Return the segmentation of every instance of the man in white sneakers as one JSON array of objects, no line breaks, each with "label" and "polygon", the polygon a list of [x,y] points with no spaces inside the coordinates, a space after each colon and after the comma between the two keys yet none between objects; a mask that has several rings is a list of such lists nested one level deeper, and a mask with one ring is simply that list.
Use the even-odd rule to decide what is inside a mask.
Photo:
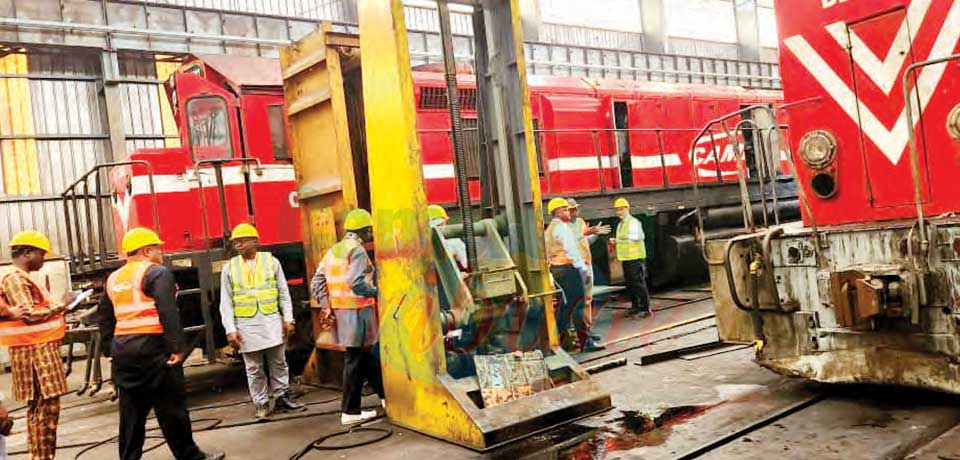
[{"label": "man in white sneakers", "polygon": [[372,216],[366,210],[356,209],[347,214],[344,224],[345,236],[328,250],[321,261],[311,282],[311,293],[323,309],[335,316],[338,343],[346,348],[344,355],[343,389],[341,423],[345,425],[362,422],[378,416],[375,410],[361,410],[362,389],[365,381],[377,392],[385,409],[384,394],[380,364],[376,354],[379,336],[379,324],[377,312],[377,289],[374,276],[374,267],[363,246],[373,240]]}]

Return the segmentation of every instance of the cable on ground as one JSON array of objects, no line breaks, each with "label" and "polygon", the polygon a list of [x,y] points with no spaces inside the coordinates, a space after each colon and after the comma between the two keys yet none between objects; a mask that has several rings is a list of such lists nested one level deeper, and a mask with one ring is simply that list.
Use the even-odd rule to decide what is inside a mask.
[{"label": "cable on ground", "polygon": [[[302,449],[296,453],[290,456],[288,460],[299,460],[312,450],[326,451],[345,450],[369,445],[386,439],[391,436],[394,432],[392,428],[383,428],[361,426],[324,435],[310,442]],[[351,435],[358,433],[380,433],[377,436],[350,444],[334,445],[324,445],[325,442],[338,437]]]}]

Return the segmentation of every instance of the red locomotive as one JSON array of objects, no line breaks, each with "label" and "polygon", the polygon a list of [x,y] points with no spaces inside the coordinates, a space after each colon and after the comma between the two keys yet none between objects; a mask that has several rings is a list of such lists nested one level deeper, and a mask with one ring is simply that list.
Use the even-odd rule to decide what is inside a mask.
[{"label": "red locomotive", "polygon": [[960,91],[955,83],[960,74],[960,0],[826,0],[805,2],[780,0],[777,4],[785,109],[790,121],[789,141],[802,196],[803,224],[772,227],[745,237],[707,243],[707,256],[718,261],[711,270],[723,337],[758,340],[758,362],[779,372],[830,382],[865,382],[906,385],[960,392],[960,335],[960,222],[955,215],[960,209]]},{"label": "red locomotive", "polygon": [[[166,244],[167,259],[178,277],[187,324],[193,324],[206,335],[206,350],[211,360],[221,339],[214,304],[218,295],[218,272],[230,255],[226,237],[232,226],[245,221],[257,224],[262,245],[283,261],[295,300],[305,300],[305,266],[294,169],[287,146],[292,141],[286,128],[280,67],[275,60],[251,57],[201,55],[189,57],[164,85],[179,129],[181,147],[135,150],[125,161],[98,166],[63,195],[67,219],[83,220],[79,202],[92,214],[91,201],[83,199],[91,178],[108,169],[114,237],[135,226],[155,227]],[[702,276],[704,263],[696,256],[695,242],[679,219],[694,206],[689,191],[695,179],[711,187],[712,229],[739,225],[736,159],[728,138],[717,135],[700,143],[691,160],[686,151],[698,125],[723,113],[758,104],[772,105],[780,101],[780,92],[728,87],[531,76],[530,84],[543,196],[574,195],[585,205],[585,217],[592,220],[612,218],[612,196],[627,196],[642,212],[658,284],[692,273]],[[428,68],[413,72],[428,200],[452,207],[457,199],[443,75]],[[118,255],[109,253],[107,244],[79,232],[68,235],[74,272],[92,280],[119,262]],[[468,139],[476,130],[475,79],[466,68],[460,82],[464,122]],[[479,147],[474,134],[467,166],[468,175],[479,178]],[[602,244],[597,248],[598,273],[606,276],[606,251]],[[789,199],[792,180],[779,182]],[[478,194],[478,179],[471,180],[472,193]]]},{"label": "red locomotive", "polygon": [[[255,220],[266,246],[297,244],[301,239],[293,170],[288,154],[282,114],[282,89],[278,66],[274,60],[246,57],[196,56],[185,62],[166,84],[180,132],[182,148],[137,149],[128,160],[150,163],[152,170],[140,163],[113,168],[110,180],[116,235],[135,225],[153,226],[155,202],[161,236],[170,252],[210,249],[236,223]],[[727,87],[531,76],[532,105],[540,152],[541,185],[545,195],[575,195],[587,198],[587,205],[597,204],[598,212],[587,217],[600,218],[613,216],[608,202],[613,194],[641,195],[653,191],[678,192],[649,204],[651,217],[665,208],[673,212],[684,207],[683,193],[693,183],[687,149],[700,123],[746,105],[778,103],[780,92]],[[424,153],[424,176],[429,201],[451,205],[456,202],[453,159],[443,77],[439,72],[419,71],[414,73],[419,127]],[[698,181],[734,183],[736,171],[730,143],[720,136],[705,141],[695,154]],[[476,102],[473,76],[463,74],[461,95],[468,137],[476,124]],[[479,176],[478,161],[468,161],[468,175]],[[478,199],[478,180],[472,180],[473,199]],[[734,196],[719,204],[734,205]]]}]

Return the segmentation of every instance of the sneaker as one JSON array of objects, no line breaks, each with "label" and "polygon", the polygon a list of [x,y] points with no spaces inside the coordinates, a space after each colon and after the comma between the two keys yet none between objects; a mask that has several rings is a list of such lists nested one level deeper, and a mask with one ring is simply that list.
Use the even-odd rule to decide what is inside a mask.
[{"label": "sneaker", "polygon": [[298,412],[306,410],[306,406],[304,404],[296,402],[291,399],[288,394],[284,394],[276,399],[275,407],[280,410],[287,412]]},{"label": "sneaker", "polygon": [[363,422],[377,417],[377,412],[372,410],[370,411],[365,410],[358,414],[353,414],[341,413],[341,425],[348,425]]},{"label": "sneaker", "polygon": [[590,352],[604,350],[606,347],[600,343],[592,339],[588,339],[581,349],[582,352]]},{"label": "sneaker", "polygon": [[226,456],[225,452],[221,451],[215,451],[217,452],[209,453],[205,453],[204,456],[204,460],[222,460],[226,458]]},{"label": "sneaker", "polygon": [[386,401],[383,399],[380,400],[381,405],[385,412],[386,408]]},{"label": "sneaker", "polygon": [[267,403],[262,405],[256,405],[256,412],[254,418],[257,420],[264,420],[268,418],[272,411],[271,404]]},{"label": "sneaker", "polygon": [[602,342],[603,338],[600,336],[591,334],[589,337],[590,340],[596,342]]}]

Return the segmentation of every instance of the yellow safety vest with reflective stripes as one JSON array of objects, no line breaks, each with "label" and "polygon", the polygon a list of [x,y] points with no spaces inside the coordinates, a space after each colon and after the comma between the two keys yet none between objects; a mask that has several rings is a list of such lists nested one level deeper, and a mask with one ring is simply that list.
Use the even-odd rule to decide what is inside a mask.
[{"label": "yellow safety vest with reflective stripes", "polygon": [[616,234],[616,251],[617,259],[621,261],[628,261],[642,259],[646,259],[646,250],[644,241],[634,241],[629,239],[629,228],[632,221],[636,221],[639,226],[640,222],[630,214],[627,214],[618,227]]},{"label": "yellow safety vest with reflective stripes", "polygon": [[265,252],[258,252],[255,258],[254,269],[251,271],[249,266],[240,254],[230,260],[230,272],[232,283],[232,299],[235,317],[242,318],[254,317],[258,310],[265,315],[277,314],[279,310],[278,291],[275,274],[274,259],[271,253]]}]

